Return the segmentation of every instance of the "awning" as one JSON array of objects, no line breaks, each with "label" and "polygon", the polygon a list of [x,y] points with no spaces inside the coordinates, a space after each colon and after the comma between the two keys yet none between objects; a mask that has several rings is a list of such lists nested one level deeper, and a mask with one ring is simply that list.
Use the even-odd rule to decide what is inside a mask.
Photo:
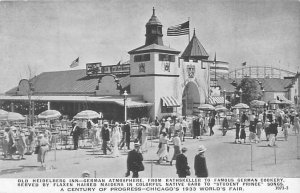
[{"label": "awning", "polygon": [[[224,97],[218,96],[210,96],[209,99],[209,104],[214,105],[224,104]],[[227,100],[225,100],[225,104],[229,104],[230,102]]]},{"label": "awning", "polygon": [[172,96],[164,96],[166,97],[161,97],[162,103],[163,106],[172,107],[179,107],[180,105],[180,103],[176,100],[178,99],[176,99]]},{"label": "awning", "polygon": [[[142,101],[126,101],[126,106],[127,108],[131,108],[146,107],[154,105],[151,103],[146,103]],[[114,101],[119,105],[124,106],[124,100],[122,101]]]},{"label": "awning", "polygon": [[282,102],[282,104],[293,104],[293,102],[292,101],[287,99],[286,97],[282,95],[278,95],[277,98],[278,100]]}]

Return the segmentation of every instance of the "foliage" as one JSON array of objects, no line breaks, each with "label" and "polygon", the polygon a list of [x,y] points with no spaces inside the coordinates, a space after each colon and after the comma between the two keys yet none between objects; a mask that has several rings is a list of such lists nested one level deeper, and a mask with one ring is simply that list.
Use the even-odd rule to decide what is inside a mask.
[{"label": "foliage", "polygon": [[[263,96],[262,92],[261,87],[256,79],[248,78],[243,78],[239,85],[237,87],[237,91],[243,90],[242,91],[242,102],[249,105],[252,100],[261,100],[262,96]],[[241,94],[240,92],[239,94]]]}]

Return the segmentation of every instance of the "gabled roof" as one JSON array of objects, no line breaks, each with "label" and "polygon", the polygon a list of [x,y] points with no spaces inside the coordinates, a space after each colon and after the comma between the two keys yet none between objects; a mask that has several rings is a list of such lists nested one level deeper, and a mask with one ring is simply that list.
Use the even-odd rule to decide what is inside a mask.
[{"label": "gabled roof", "polygon": [[208,54],[201,43],[200,42],[196,36],[195,31],[194,29],[194,33],[192,38],[188,45],[184,51],[181,56],[181,58],[188,59],[208,59],[209,55]]},{"label": "gabled roof", "polygon": [[[86,76],[86,71],[84,68],[79,70],[60,71],[44,72],[33,78],[31,81],[33,83],[34,91],[34,95],[91,95],[95,93],[96,86],[98,85],[98,81],[99,77],[90,77]],[[124,87],[128,86],[129,82],[127,79],[126,81],[122,80],[126,77],[120,77],[120,84]],[[16,95],[17,91],[17,86],[4,94],[8,95]],[[108,84],[115,84],[115,82],[112,82]],[[111,86],[112,90],[116,86]]]},{"label": "gabled roof", "polygon": [[153,52],[161,52],[174,54],[178,54],[181,52],[179,51],[178,51],[172,48],[165,46],[156,44],[152,44],[150,45],[144,45],[128,52],[130,54],[146,53]]}]

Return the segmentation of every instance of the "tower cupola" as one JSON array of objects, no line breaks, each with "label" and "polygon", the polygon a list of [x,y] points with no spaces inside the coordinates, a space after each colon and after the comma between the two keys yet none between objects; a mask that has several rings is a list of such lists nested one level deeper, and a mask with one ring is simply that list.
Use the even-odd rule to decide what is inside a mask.
[{"label": "tower cupola", "polygon": [[155,10],[153,6],[153,13],[151,17],[147,23],[146,26],[146,39],[145,43],[146,47],[148,45],[155,44],[159,45],[163,45],[162,35],[163,37],[162,30],[162,26],[161,22],[160,22],[155,14]]}]

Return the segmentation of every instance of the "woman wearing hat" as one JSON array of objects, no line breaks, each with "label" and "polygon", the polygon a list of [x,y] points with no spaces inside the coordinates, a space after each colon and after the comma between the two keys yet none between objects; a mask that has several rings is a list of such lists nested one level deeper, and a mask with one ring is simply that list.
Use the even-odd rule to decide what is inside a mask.
[{"label": "woman wearing hat", "polygon": [[7,158],[8,152],[9,148],[8,150],[9,142],[9,132],[10,128],[8,127],[6,127],[3,134],[2,146],[4,159]]},{"label": "woman wearing hat", "polygon": [[195,157],[194,162],[195,175],[198,177],[208,177],[208,171],[206,163],[206,159],[204,155],[204,153],[206,150],[206,148],[202,145],[200,145],[198,149],[198,153]]},{"label": "woman wearing hat", "polygon": [[168,140],[167,135],[164,131],[160,136],[159,141],[159,150],[157,152],[159,159],[157,162],[159,163],[157,164],[160,164],[162,160],[166,158],[168,161],[168,153],[167,149],[168,145]]},{"label": "woman wearing hat", "polygon": [[37,161],[40,162],[41,162],[41,166],[44,167],[45,167],[44,162],[45,164],[45,160],[46,154],[49,149],[49,143],[47,139],[45,138],[43,134],[41,134],[38,136],[37,145],[38,149],[37,154]]},{"label": "woman wearing hat", "polygon": [[181,142],[180,138],[178,134],[178,132],[175,132],[174,136],[172,141],[173,141],[174,146],[174,150],[173,157],[170,162],[170,165],[172,165],[172,161],[175,160],[176,160],[177,154],[178,156],[181,152],[180,151]]},{"label": "woman wearing hat", "polygon": [[12,126],[12,128],[11,126],[8,132],[8,139],[9,137],[8,146],[8,157],[9,159],[13,159],[12,155],[16,152],[16,144],[15,140],[16,134],[16,129],[17,131],[16,127]]}]

